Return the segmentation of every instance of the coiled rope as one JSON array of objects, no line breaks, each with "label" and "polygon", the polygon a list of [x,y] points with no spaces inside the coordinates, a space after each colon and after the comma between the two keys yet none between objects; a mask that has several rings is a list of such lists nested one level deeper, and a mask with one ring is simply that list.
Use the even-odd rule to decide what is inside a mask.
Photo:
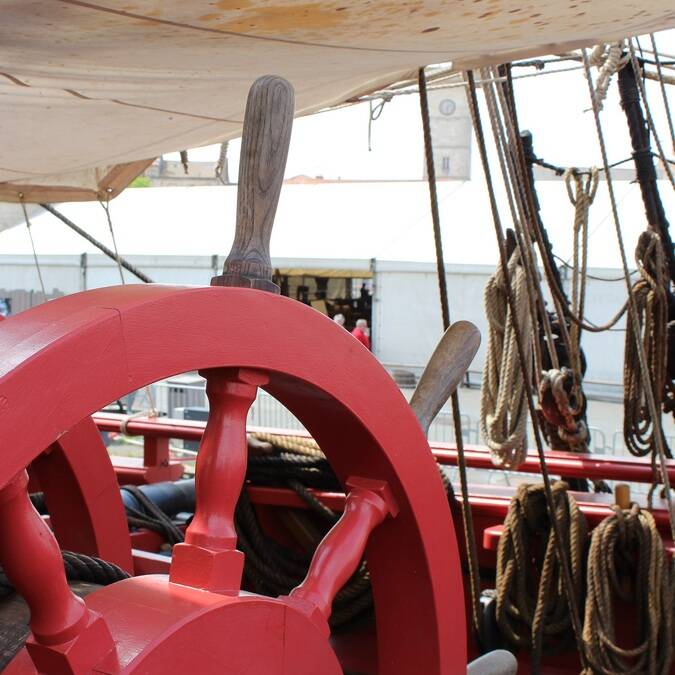
[{"label": "coiled rope", "polygon": [[279,435],[266,432],[256,432],[251,435],[258,440],[271,443],[277,448],[283,450],[297,454],[326,459],[315,439],[301,436],[291,436]]},{"label": "coiled rope", "polygon": [[528,299],[526,273],[520,264],[520,253],[517,247],[511,255],[507,268],[519,325],[523,335],[528,336],[524,341],[527,372],[523,375],[518,358],[516,339],[502,268],[498,268],[487,283],[484,294],[488,329],[487,354],[483,374],[480,405],[480,423],[481,433],[491,453],[494,465],[507,469],[515,468],[525,460],[527,451],[526,435],[527,419],[526,391],[524,385],[524,376],[532,380],[532,318]]},{"label": "coiled rope", "polygon": [[184,535],[174,522],[150,499],[135,485],[127,485],[120,488],[133,496],[141,508],[137,509],[125,503],[125,508],[128,524],[133,527],[145,528],[160,534],[171,544],[179,543],[184,540]]},{"label": "coiled rope", "polygon": [[[660,408],[665,398],[668,318],[668,282],[665,256],[659,235],[654,230],[646,230],[639,237],[636,249],[636,257],[640,278],[630,289],[637,313],[637,326],[633,322],[633,316],[629,314],[625,342],[624,371],[624,438],[626,446],[633,455],[640,456],[656,453],[655,426],[662,427]],[[641,375],[638,354],[638,334],[646,359],[649,383],[653,398],[657,405],[658,414],[653,417],[647,404],[644,379]],[[672,456],[668,445],[664,444],[666,455]]]},{"label": "coiled rope", "polygon": [[[339,491],[343,489],[316,441],[309,437],[280,435],[266,432],[256,432],[251,435],[258,440],[270,443],[278,454],[270,455],[249,456],[247,478],[252,484],[289,487],[310,507],[310,513],[295,512],[294,516],[308,532],[320,528],[316,543],[338,517],[309,490],[314,489]],[[246,554],[245,576],[257,592],[275,595],[286,594],[303,580],[309,566],[310,556],[301,554],[278,544],[262,532],[255,511],[243,491],[237,507],[235,522],[239,538],[239,547]],[[365,560],[336,596],[330,621],[332,629],[340,629],[371,614],[373,607],[370,580]],[[455,501],[450,480],[439,465],[439,472],[452,508]]]},{"label": "coiled rope", "polygon": [[[652,515],[634,504],[630,510],[622,510],[615,505],[613,515],[606,518],[593,530],[588,560],[587,591],[583,639],[589,666],[581,675],[668,675],[673,656],[673,581],[669,573],[666,554]],[[616,600],[635,604],[632,619],[621,624],[634,626],[635,645],[631,647],[621,647],[618,642],[615,628]]]},{"label": "coiled rope", "polygon": [[[61,551],[66,577],[70,582],[85,582],[105,586],[129,578],[129,574],[114,563],[96,557],[74,552]],[[11,582],[0,568],[0,585],[7,593],[14,589]]]},{"label": "coiled rope", "polygon": [[[555,534],[547,510],[544,485],[521,484],[512,499],[508,510],[498,548],[496,582],[496,618],[502,634],[512,646],[531,649],[532,673],[538,673],[543,649],[550,653],[568,646],[573,640],[571,613],[564,590],[561,569],[556,552]],[[583,590],[583,565],[587,524],[574,498],[568,492],[566,483],[558,481],[551,486],[554,505],[554,515],[563,538],[562,545],[569,556],[573,596],[580,603]]]}]

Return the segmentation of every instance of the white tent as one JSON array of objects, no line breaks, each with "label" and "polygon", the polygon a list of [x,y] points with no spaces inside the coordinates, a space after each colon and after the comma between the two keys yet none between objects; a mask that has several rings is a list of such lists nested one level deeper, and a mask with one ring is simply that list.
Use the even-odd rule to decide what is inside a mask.
[{"label": "white tent", "polygon": [[[432,238],[427,185],[423,181],[395,182],[298,182],[291,180],[283,186],[271,243],[272,258],[303,260],[311,258],[377,260],[433,261],[435,257]],[[214,187],[139,188],[127,190],[109,205],[120,254],[130,256],[192,255],[197,256],[223,255],[228,252],[234,235],[236,186]],[[484,185],[480,179],[466,182],[438,182],[439,202],[446,260],[452,263],[496,265],[497,253],[491,215]],[[567,260],[571,253],[571,225],[574,213],[562,181],[548,180],[537,183],[543,218],[558,255]],[[598,268],[617,268],[620,263],[607,191],[602,181],[590,215],[589,265]],[[59,255],[98,251],[51,215],[43,212],[32,217],[32,232],[38,254]],[[627,181],[615,181],[623,232],[629,252],[646,224],[638,185]],[[113,247],[104,211],[98,203],[73,203],[60,206],[63,213],[99,240]],[[32,253],[26,227],[16,227],[0,232],[0,255]],[[675,195],[668,182],[659,181],[666,212],[675,212]]]}]

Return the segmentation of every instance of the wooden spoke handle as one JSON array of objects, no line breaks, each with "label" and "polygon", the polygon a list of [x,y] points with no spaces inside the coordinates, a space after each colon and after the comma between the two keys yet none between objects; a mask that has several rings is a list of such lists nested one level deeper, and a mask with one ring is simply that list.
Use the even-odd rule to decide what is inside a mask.
[{"label": "wooden spoke handle", "polygon": [[264,76],[255,81],[250,90],[246,107],[243,130],[239,175],[236,232],[231,251],[224,265],[223,274],[214,278],[211,283],[215,285],[248,287],[279,293],[279,287],[272,282],[272,270],[269,251],[271,235],[288,153],[294,110],[294,94],[292,86],[285,79],[275,76]]},{"label": "wooden spoke handle", "polygon": [[431,423],[450,396],[454,392],[475,356],[481,341],[480,333],[474,325],[467,321],[457,321],[449,327],[442,337],[432,355],[418,383],[410,403],[426,435]]},{"label": "wooden spoke handle", "polygon": [[358,477],[350,477],[347,482],[348,493],[343,514],[317,547],[306,576],[302,583],[290,592],[288,597],[291,602],[300,603],[300,608],[310,608],[310,615],[318,613],[326,622],[331,614],[333,601],[337,593],[356,570],[363,556],[371,532],[388,516],[396,517],[398,510],[387,483],[380,481]]}]

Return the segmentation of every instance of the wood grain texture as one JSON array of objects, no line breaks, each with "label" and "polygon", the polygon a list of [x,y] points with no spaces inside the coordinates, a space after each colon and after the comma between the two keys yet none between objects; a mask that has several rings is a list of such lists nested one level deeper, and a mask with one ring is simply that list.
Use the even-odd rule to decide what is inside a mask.
[{"label": "wood grain texture", "polygon": [[458,385],[471,363],[479,347],[481,339],[479,330],[469,321],[458,321],[451,325],[443,335],[432,355],[419,381],[412,398],[410,404],[423,430],[426,434],[431,423]]},{"label": "wood grain texture", "polygon": [[271,235],[288,153],[294,112],[294,92],[292,86],[282,78],[274,76],[264,76],[255,81],[249,92],[244,121],[239,174],[236,233],[230,254],[225,262],[223,274],[212,281],[213,285],[250,287],[279,293],[279,288],[273,283],[269,248]]}]

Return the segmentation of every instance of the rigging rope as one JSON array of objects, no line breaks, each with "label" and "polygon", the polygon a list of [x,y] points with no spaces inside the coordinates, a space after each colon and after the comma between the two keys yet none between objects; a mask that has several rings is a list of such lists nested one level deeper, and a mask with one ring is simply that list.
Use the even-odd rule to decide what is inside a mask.
[{"label": "rigging rope", "polygon": [[255,432],[250,435],[259,441],[271,443],[279,449],[287,451],[296,454],[325,459],[324,455],[316,441],[312,438],[297,436],[284,436],[266,432]]},{"label": "rigging rope", "polygon": [[[116,262],[122,285],[126,284],[123,272],[123,263],[118,251],[115,233],[110,211],[110,202],[109,204],[110,193],[108,192],[106,198],[106,202],[99,201],[106,215],[108,225],[112,240],[114,251],[114,259]],[[147,417],[157,417],[159,413],[155,404],[154,396],[150,385],[145,385],[144,391],[148,400],[149,407],[147,411],[141,411],[140,414],[147,412]],[[136,415],[129,416],[122,422],[122,432],[126,434],[126,426],[129,420],[133,417],[138,416],[138,412]]]},{"label": "rigging rope", "polygon": [[125,281],[121,262],[116,241],[116,239],[112,222],[110,213],[109,194],[106,197],[106,202],[100,201],[99,202],[106,215],[107,221],[113,244],[114,254],[121,280],[121,284],[124,285]]},{"label": "rigging rope", "polygon": [[632,40],[628,42],[631,64],[635,74],[635,78],[645,110],[646,115],[649,128],[654,138],[662,165],[672,186],[675,190],[675,178],[671,169],[665,153],[657,130],[655,125],[646,93],[645,85],[640,74],[644,72],[640,67],[638,60],[636,56]]},{"label": "rigging rope", "polygon": [[[630,319],[630,327],[637,346],[636,351],[640,368],[640,376],[642,380],[642,387],[645,393],[645,402],[652,420],[656,418],[659,413],[649,379],[647,359],[639,331],[639,319],[637,307],[631,293],[631,281],[619,218],[618,209],[613,187],[613,183],[609,167],[605,140],[598,108],[593,97],[593,82],[586,50],[581,50],[584,63],[584,70],[592,105],[597,135],[603,162],[617,240],[620,252],[623,272],[628,293],[628,315]],[[654,462],[658,454],[662,482],[665,486],[670,522],[671,538],[675,541],[675,513],[673,505],[666,459],[665,440],[660,425],[655,425],[655,451]]]},{"label": "rigging rope", "polygon": [[220,181],[221,184],[225,185],[229,184],[229,176],[227,154],[229,141],[223,141],[220,146],[219,156],[214,170],[216,178]]},{"label": "rigging rope", "polygon": [[675,151],[675,126],[672,117],[669,103],[665,88],[665,84],[661,60],[658,51],[654,34],[650,32],[650,37],[656,64],[659,83],[664,105],[664,109],[670,133],[673,150]]},{"label": "rigging rope", "polygon": [[[626,446],[633,455],[642,456],[657,452],[656,444],[657,426],[659,435],[663,435],[661,412],[666,386],[666,373],[668,314],[667,272],[664,251],[659,235],[652,230],[646,230],[639,237],[636,249],[636,257],[640,278],[633,286],[630,292],[637,312],[637,323],[633,324],[633,316],[629,314],[625,342],[624,365],[624,417],[623,432]],[[643,389],[644,383],[648,381],[651,395],[658,407],[657,415],[652,416],[646,401],[646,393]],[[648,371],[647,378],[641,378],[638,341],[645,353]],[[670,449],[666,446],[666,453],[671,456]]]},{"label": "rigging rope", "polygon": [[[525,339],[526,372],[521,375],[514,327],[507,298],[507,288],[502,270],[498,268],[488,281],[484,292],[486,316],[488,321],[487,353],[483,373],[480,403],[480,423],[481,433],[491,453],[493,464],[505,469],[516,468],[527,458],[527,412],[524,377],[530,381],[532,377],[532,339]],[[507,268],[519,324],[525,335],[532,335],[532,322],[527,300],[527,286],[526,273],[520,263],[520,252],[517,248],[511,255]]]},{"label": "rigging rope", "polygon": [[[474,537],[473,519],[469,498],[467,471],[462,433],[461,416],[458,395],[456,389],[451,395],[451,403],[455,440],[458,456],[458,465],[462,497],[461,509],[467,556],[469,564],[469,575],[471,594],[472,623],[475,634],[480,641],[481,612],[480,607],[480,581],[477,546]],[[447,330],[450,325],[450,318],[447,288],[447,279],[444,260],[436,184],[436,179],[425,70],[423,66],[418,72],[418,81],[420,97],[420,110],[422,119],[427,175],[435,248],[443,330]],[[444,472],[439,465],[439,471],[452,513],[456,509],[452,485]]]},{"label": "rigging rope", "polygon": [[[564,174],[565,183],[569,199],[575,209],[573,232],[573,245],[574,255],[573,259],[571,312],[577,316],[583,321],[585,302],[588,260],[588,235],[589,211],[597,192],[599,180],[598,168],[592,167],[589,174],[585,177],[569,167]],[[581,326],[573,324],[570,328],[571,349],[569,355],[575,374],[580,380],[582,376],[581,351]]]},{"label": "rigging rope", "polygon": [[[542,413],[545,420],[544,428],[550,446],[554,449],[570,450],[585,453],[588,449],[589,434],[585,419],[586,401],[581,385],[585,369],[581,347],[581,336],[585,305],[588,250],[588,231],[589,211],[598,188],[598,170],[593,166],[586,174],[575,168],[568,168],[563,175],[568,196],[575,209],[573,229],[573,256],[571,302],[561,302],[566,299],[556,278],[548,281],[561,293],[557,307],[570,310],[562,313],[576,317],[577,322],[570,322],[568,337],[568,343],[564,345],[564,360],[568,361],[569,367],[551,369],[544,373],[540,381],[539,396]],[[563,322],[566,317],[559,317]]]},{"label": "rigging rope", "polygon": [[30,240],[32,251],[42,293],[45,302],[47,300],[47,296],[43,279],[40,265],[35,246],[31,228],[31,221],[30,221],[22,194],[20,194],[20,201],[26,225]]},{"label": "rigging rope", "polygon": [[[533,430],[543,483],[548,513],[553,515],[556,510],[542,439],[540,426],[534,403],[532,383],[527,377],[528,360],[526,354],[525,341],[516,312],[516,308],[508,274],[508,261],[504,236],[487,154],[485,139],[478,104],[475,81],[473,71],[467,71],[465,76],[468,84],[469,95],[468,99],[470,113],[478,144],[479,152],[487,186],[495,233],[499,249],[500,263],[506,286],[506,295],[510,310],[511,322],[513,326],[520,366],[526,391],[526,399]],[[551,521],[554,532],[555,549],[562,573],[562,586],[567,599],[576,642],[582,664],[585,668],[586,663],[581,636],[582,629],[579,611],[579,604],[576,599],[571,564],[564,547],[561,528],[556,518],[552,516]]]},{"label": "rigging rope", "polygon": [[[73,582],[86,582],[106,586],[128,578],[129,574],[114,563],[95,557],[76,552],[61,550],[61,555],[67,580]],[[0,587],[11,591],[14,587],[0,567]]]},{"label": "rigging rope", "polygon": [[612,78],[628,61],[628,57],[624,53],[624,40],[607,44],[599,44],[593,49],[588,58],[590,65],[597,67],[599,71],[593,94],[594,101],[598,110],[602,110]]},{"label": "rigging rope", "polygon": [[[561,569],[556,554],[556,535],[551,526],[551,519],[547,512],[544,485],[521,484],[510,503],[498,549],[496,577],[496,619],[503,635],[512,646],[532,649],[532,673],[538,673],[543,649],[550,653],[568,646],[573,639],[571,613],[563,588]],[[584,517],[564,482],[558,481],[551,487],[554,504],[553,518],[559,524],[563,539],[561,543],[570,558],[574,598],[580,604],[583,590],[583,563],[587,525]]]},{"label": "rigging rope", "polygon": [[[623,675],[628,673],[636,675],[669,675],[673,654],[673,586],[662,541],[652,515],[634,504],[630,510],[622,510],[617,506],[613,506],[614,514],[603,520],[592,532],[587,571],[587,591],[583,637],[589,666],[581,675]],[[616,617],[617,601],[633,603],[633,621],[621,621],[622,625],[635,626],[633,633],[636,643],[633,647],[621,647],[616,635]]]}]

